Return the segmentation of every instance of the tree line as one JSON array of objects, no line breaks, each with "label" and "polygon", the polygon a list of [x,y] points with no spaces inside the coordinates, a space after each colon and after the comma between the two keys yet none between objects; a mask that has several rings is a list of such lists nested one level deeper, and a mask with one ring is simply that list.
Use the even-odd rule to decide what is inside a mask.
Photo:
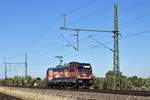
[{"label": "tree line", "polygon": [[[120,86],[122,90],[146,90],[150,91],[150,77],[148,78],[141,78],[137,76],[128,77],[124,75],[122,75],[121,74],[120,79],[121,86]],[[32,76],[28,76],[25,78],[26,77],[16,76],[13,78],[1,79],[0,81],[0,85],[18,86],[26,86],[30,87],[28,86],[42,87],[46,86],[46,79],[41,79],[40,77],[34,78],[30,77]],[[93,88],[98,89],[105,89],[112,90],[114,85],[114,80],[115,72],[113,71],[108,71],[105,76],[106,77],[98,77],[94,76],[92,81],[93,81],[92,89]]]},{"label": "tree line", "polygon": [[[150,91],[150,77],[146,78],[141,78],[137,76],[128,77],[124,75],[121,75],[120,78],[120,82],[121,84],[120,88],[123,90],[146,90]],[[114,81],[115,72],[114,71],[110,71],[108,72],[107,72],[104,78],[94,76],[93,81],[93,88],[102,89],[107,89],[111,90],[113,89]]]},{"label": "tree line", "polygon": [[26,87],[35,86],[40,86],[41,87],[46,85],[46,81],[44,78],[43,81],[40,77],[34,78],[30,77],[32,76],[28,76],[25,78],[26,77],[16,76],[13,78],[1,79],[0,81],[0,85],[7,86],[28,86]]}]

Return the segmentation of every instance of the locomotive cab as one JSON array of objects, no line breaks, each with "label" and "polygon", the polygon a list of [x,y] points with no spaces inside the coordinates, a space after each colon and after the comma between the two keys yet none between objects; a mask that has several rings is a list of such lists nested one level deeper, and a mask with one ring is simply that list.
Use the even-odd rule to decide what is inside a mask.
[{"label": "locomotive cab", "polygon": [[77,68],[78,78],[77,83],[78,81],[79,86],[82,86],[87,88],[91,86],[92,84],[92,70],[91,65],[86,63],[81,63],[83,64],[78,64]]}]

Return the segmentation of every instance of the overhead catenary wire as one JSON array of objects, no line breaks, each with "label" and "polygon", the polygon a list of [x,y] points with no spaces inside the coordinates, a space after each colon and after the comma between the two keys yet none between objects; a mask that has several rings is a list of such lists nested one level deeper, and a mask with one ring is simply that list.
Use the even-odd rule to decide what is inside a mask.
[{"label": "overhead catenary wire", "polygon": [[[33,48],[33,46],[35,46],[39,41],[42,40],[48,32],[49,30],[53,29],[60,20],[62,18],[62,15],[61,15],[57,18],[57,20],[55,21],[56,23],[55,25],[52,25],[36,39],[31,44],[30,47],[27,49],[27,51],[32,49],[31,48]],[[86,3],[87,3],[71,11],[67,12],[67,14],[71,14],[97,1],[96,0],[93,0]],[[11,57],[11,58],[16,58],[19,54],[17,54],[14,57]],[[25,50],[23,50],[23,53]],[[21,53],[20,53],[21,54]]]},{"label": "overhead catenary wire", "polygon": [[146,13],[145,13],[132,19],[131,19],[120,24],[119,26],[127,25],[133,22],[137,22],[136,21],[144,18],[145,17],[150,16],[150,12]]},{"label": "overhead catenary wire", "polygon": [[147,31],[138,32],[130,34],[125,35],[123,38],[127,38],[136,36],[145,34],[150,33],[150,30],[145,30]]},{"label": "overhead catenary wire", "polygon": [[111,8],[112,7],[114,6],[112,5],[107,7],[96,11],[87,15],[75,20],[69,23],[71,25],[78,22],[86,19],[100,13],[101,11],[101,13]]},{"label": "overhead catenary wire", "polygon": [[[131,11],[132,9],[134,9],[140,6],[133,7],[133,6],[126,9],[124,9],[122,11],[121,10],[119,14],[120,16],[124,16],[124,12],[128,12]],[[90,24],[89,26],[97,24],[97,21]],[[105,20],[109,21],[108,20],[111,20],[111,18],[109,17],[108,18],[105,18]],[[130,24],[128,21],[130,20],[126,21],[126,22],[128,22],[128,24]],[[120,26],[123,26],[121,24],[124,24],[122,23],[120,24]],[[142,2],[142,5],[144,2]],[[76,23],[76,22],[75,22]],[[125,23],[125,22],[124,22]],[[126,24],[125,24],[126,25]],[[126,27],[127,27],[127,26]],[[120,28],[119,29],[120,29]]]},{"label": "overhead catenary wire", "polygon": [[63,38],[69,45],[70,46],[72,46],[76,51],[76,47],[66,38],[63,34],[60,34],[61,38],[62,36]]},{"label": "overhead catenary wire", "polygon": [[[73,10],[66,13],[67,14],[71,14],[89,5],[90,5],[96,1],[97,0],[93,0],[91,1],[90,1],[83,5]],[[73,46],[74,50],[76,48],[74,47],[72,43],[71,45],[71,42],[65,37],[61,34],[59,35],[61,36],[72,46]],[[42,35],[42,37],[43,37],[43,36]]]},{"label": "overhead catenary wire", "polygon": [[[64,59],[68,59],[75,56],[76,54],[77,56],[76,52],[75,54],[68,53],[71,55],[67,56],[60,55],[63,56]],[[55,63],[53,62],[58,61],[54,58],[50,58],[52,59],[47,59],[46,62],[51,63]]]},{"label": "overhead catenary wire", "polygon": [[56,26],[59,22],[60,21],[61,21],[63,15],[61,15],[56,19],[55,24],[52,25],[45,31],[36,39],[32,42],[30,47],[32,48],[37,42],[44,38],[47,33],[52,29],[56,27]]},{"label": "overhead catenary wire", "polygon": [[[93,1],[90,1],[83,5],[73,10],[66,13],[67,14],[71,14],[87,6],[92,4],[93,3],[97,1],[95,0],[91,0]],[[32,43],[33,45],[44,37],[46,34],[42,34],[41,36]],[[56,19],[56,24],[62,17],[61,15],[60,18],[59,17],[57,21]],[[70,44],[68,40],[66,38],[65,41],[66,39],[69,44]],[[54,27],[50,27],[50,29],[52,28]],[[44,32],[44,33],[48,33],[46,32],[48,31]],[[49,32],[49,29],[48,30]],[[61,34],[61,36],[62,36],[62,35]],[[31,47],[32,47],[32,46],[31,45]],[[73,48],[74,48],[74,47],[73,46]]]},{"label": "overhead catenary wire", "polygon": [[[49,62],[47,64],[45,63],[41,64],[41,65],[45,66],[46,64],[48,66],[55,62],[59,61],[54,58],[50,58],[52,59],[49,59],[45,62]],[[65,56],[61,55],[65,60],[78,55],[76,53],[74,54],[68,53],[71,54],[69,56]],[[38,65],[39,65],[39,63],[33,63]],[[50,67],[54,67],[56,66],[52,66]]]},{"label": "overhead catenary wire", "polygon": [[[33,57],[28,60],[32,61],[36,60],[40,58],[41,58],[42,55],[42,59],[46,58],[45,57],[49,59],[47,59],[43,61],[47,61],[54,58],[49,58],[49,56],[48,54],[50,53],[45,53],[45,55],[41,54],[40,53],[37,58],[37,56],[35,57]],[[59,37],[61,37],[66,41],[67,41],[68,44],[68,41],[70,45],[71,44],[72,46],[74,46],[72,45],[76,43],[72,43],[70,41],[71,40],[67,39],[67,37],[66,37],[62,34],[60,33],[56,33],[60,35]],[[63,47],[58,49],[53,50],[53,54],[54,52],[55,54],[59,52],[60,50],[61,52],[65,50],[65,48]],[[88,39],[88,36],[85,37],[81,39],[80,38],[80,42],[82,42]],[[62,36],[62,35],[63,35],[64,36]]]},{"label": "overhead catenary wire", "polygon": [[[47,52],[45,53],[41,53],[36,56],[30,58],[29,60],[32,61],[39,59],[42,57],[42,59],[49,57],[50,53],[51,52]],[[64,49],[64,47],[60,47],[60,48],[55,49],[52,51],[51,51],[53,54],[59,52],[60,50],[63,51]]]},{"label": "overhead catenary wire", "polygon": [[39,37],[34,40],[33,41],[29,47],[25,49],[23,49],[23,50],[12,57],[8,57],[11,58],[15,59],[17,56],[18,56],[22,54],[22,52],[25,52],[26,50],[26,52],[31,50],[39,41],[43,39],[48,32],[52,29],[56,27],[56,25],[60,22],[58,21],[62,21],[61,20],[63,16],[64,15],[59,15],[61,16],[58,16],[55,22],[57,24],[53,24],[49,26],[47,30],[42,33]]},{"label": "overhead catenary wire", "polygon": [[[48,32],[48,31],[52,29],[57,25],[52,25],[44,32],[36,39],[31,43],[31,46],[27,49],[27,51],[32,49],[39,41],[43,39]],[[89,5],[97,1],[95,0],[91,0],[93,1],[90,1],[83,5],[71,11],[66,13],[67,14],[71,14]],[[61,16],[57,18],[56,23],[57,24],[60,20],[62,18],[62,14]],[[16,58],[16,56],[20,55],[18,54],[16,55],[12,58]],[[26,51],[26,50],[23,50],[23,52]],[[21,53],[20,52],[20,54],[21,54]]]},{"label": "overhead catenary wire", "polygon": [[[127,39],[128,38],[137,36],[146,34],[150,33],[150,30],[145,30],[145,31],[133,33],[132,34],[128,34],[122,37],[120,40]],[[109,40],[111,41],[108,41],[102,44],[104,44],[105,45],[113,42],[113,40]],[[101,41],[99,41],[97,40],[97,43]],[[96,46],[96,47],[100,47],[101,46]],[[102,43],[100,43],[100,44],[101,45]]]},{"label": "overhead catenary wire", "polygon": [[111,38],[114,36],[110,35],[101,35],[97,34],[95,35],[91,35],[95,37],[106,38],[110,37]]},{"label": "overhead catenary wire", "polygon": [[79,10],[92,4],[95,2],[96,2],[96,0],[92,0],[88,2],[83,5],[80,6],[80,7],[73,9],[73,10],[66,13],[64,13],[68,15],[78,11]]},{"label": "overhead catenary wire", "polygon": [[[55,62],[56,58],[55,60],[54,57],[50,57],[50,55],[46,54],[47,55],[41,58],[41,56],[38,57],[41,59],[42,59],[42,63],[51,61],[52,62],[50,63]],[[59,52],[60,50],[61,52],[65,50],[64,46],[63,48],[59,49],[55,49],[53,53],[54,54],[55,52],[55,54]],[[32,60],[32,64],[35,59],[35,58],[32,58],[31,58],[30,61]],[[55,55],[54,55],[52,56],[57,56]],[[36,60],[37,58],[36,56]],[[45,59],[46,58],[48,59]],[[35,61],[35,63],[36,63],[36,62]]]},{"label": "overhead catenary wire", "polygon": [[[124,10],[119,13],[121,15],[119,16],[124,16],[124,13],[122,13],[128,11],[128,12],[132,10],[133,8],[133,6],[126,9],[122,9]],[[96,22],[94,22],[89,25],[88,26],[94,25],[98,23]],[[107,20],[107,21],[112,18],[111,17],[110,15],[109,18],[106,18],[105,16],[105,20]],[[122,23],[119,25],[122,26],[121,24],[124,24]],[[129,21],[128,24],[130,24]],[[136,7],[137,7],[137,6],[136,5]],[[138,5],[138,7],[139,7],[139,6]],[[134,8],[135,10],[135,7]],[[77,20],[77,22],[78,22],[78,21]],[[127,22],[127,21],[126,20],[126,22]],[[75,21],[75,23],[76,23],[76,22]],[[124,21],[124,23],[125,23],[125,22]]]},{"label": "overhead catenary wire", "polygon": [[[53,54],[55,53],[55,54],[58,53],[60,50],[61,52],[65,50],[65,48],[63,47],[61,48],[53,50]],[[67,44],[69,42],[70,44],[73,45],[73,43],[72,43],[67,39],[67,37],[64,36],[63,34],[59,33],[58,34],[61,35],[60,37],[61,37],[66,40],[65,41],[67,41]],[[50,60],[50,59],[53,59],[53,58],[49,58],[49,55],[48,55],[49,53],[46,53],[44,57],[42,57],[43,60],[45,57],[48,57],[48,59],[45,60],[46,61]],[[32,60],[32,61],[34,60],[37,59],[37,57],[35,58],[35,57],[30,58],[30,62]],[[38,55],[38,58],[41,58],[42,55],[40,55],[40,56]],[[86,40],[87,38],[84,38],[81,41]],[[63,36],[62,36],[63,35]]]},{"label": "overhead catenary wire", "polygon": [[103,43],[94,38],[94,37],[90,35],[88,36],[99,44],[103,46],[104,48],[108,49],[113,52],[115,51],[107,46],[105,46],[107,45]]},{"label": "overhead catenary wire", "polygon": [[[70,59],[70,58],[75,56],[76,55],[78,54],[74,54],[67,56],[63,56],[64,59],[67,60],[65,59]],[[47,63],[50,63],[46,66],[48,66],[55,61],[57,60],[55,59],[51,60],[50,62]]]}]

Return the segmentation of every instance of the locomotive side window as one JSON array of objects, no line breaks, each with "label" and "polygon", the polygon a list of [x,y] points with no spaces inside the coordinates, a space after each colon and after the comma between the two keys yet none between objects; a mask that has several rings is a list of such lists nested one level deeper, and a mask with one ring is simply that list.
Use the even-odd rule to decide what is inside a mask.
[{"label": "locomotive side window", "polygon": [[91,72],[91,69],[89,68],[84,68],[84,72]]},{"label": "locomotive side window", "polygon": [[78,66],[78,72],[91,72],[91,67],[89,66],[85,66],[87,67],[83,66]]}]

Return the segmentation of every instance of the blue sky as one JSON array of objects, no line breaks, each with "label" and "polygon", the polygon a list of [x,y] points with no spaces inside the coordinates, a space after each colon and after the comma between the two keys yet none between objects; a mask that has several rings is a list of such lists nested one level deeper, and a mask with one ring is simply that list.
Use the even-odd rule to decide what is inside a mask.
[{"label": "blue sky", "polygon": [[[50,67],[54,67],[60,62],[54,57],[60,55],[64,57],[64,63],[67,63],[71,61],[88,62],[92,64],[94,74],[103,78],[108,70],[112,70],[113,59],[112,58],[112,52],[108,50],[101,46],[95,48],[94,45],[100,45],[88,37],[88,35],[92,35],[100,41],[104,43],[114,40],[112,39],[113,33],[102,33],[84,32],[80,32],[80,51],[78,52],[71,47],[66,46],[68,43],[59,34],[63,34],[69,41],[75,45],[77,39],[73,36],[76,32],[68,31],[63,31],[59,29],[63,24],[63,18],[62,14],[67,13],[67,26],[72,27],[92,29],[102,29],[113,30],[113,0],[96,0],[92,2],[93,0],[32,0],[0,0],[0,40],[0,44],[1,48],[0,53],[0,78],[4,78],[4,67],[3,63],[4,61],[4,56],[8,62],[24,62],[24,53],[27,52],[28,54],[28,74],[34,77],[40,76],[41,77],[45,77],[46,70]],[[146,77],[150,76],[150,44],[150,33],[147,33],[135,36],[129,36],[128,35],[136,33],[150,30],[150,13],[149,9],[150,1],[148,0],[122,0],[118,1],[119,9],[119,27],[121,35],[120,40],[120,68],[124,75],[131,76],[136,75],[140,77]],[[24,66],[17,66],[13,65],[8,68],[8,77],[11,77],[15,75],[24,75]],[[106,45],[112,48],[113,46],[113,41]],[[68,12],[73,11],[73,14]],[[123,37],[128,36],[127,38]]]}]

